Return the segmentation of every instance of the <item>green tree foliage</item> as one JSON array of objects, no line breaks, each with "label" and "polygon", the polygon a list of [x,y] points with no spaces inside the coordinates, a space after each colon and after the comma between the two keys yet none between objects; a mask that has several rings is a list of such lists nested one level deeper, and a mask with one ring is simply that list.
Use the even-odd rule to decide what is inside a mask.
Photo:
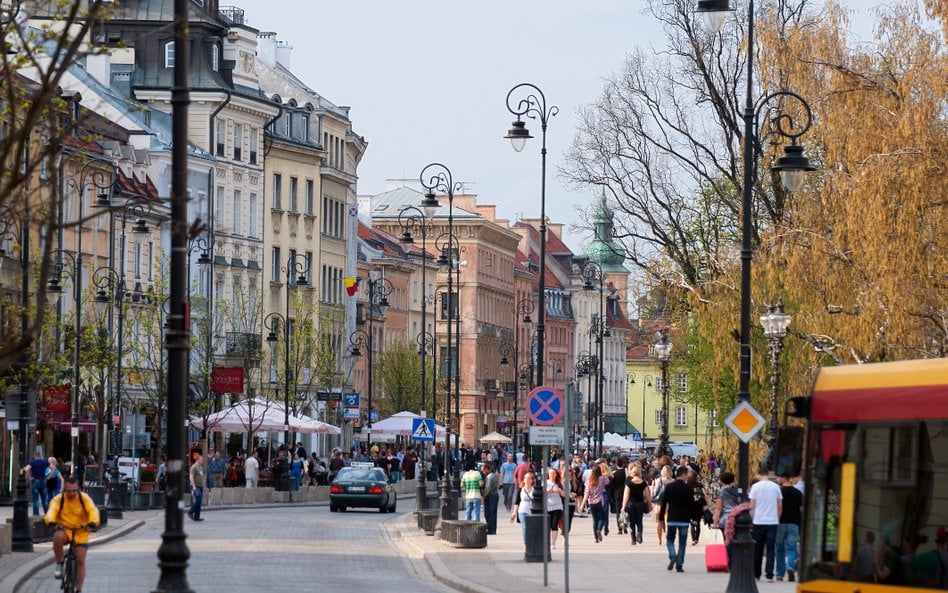
[{"label": "green tree foliage", "polygon": [[[382,396],[376,396],[374,404],[380,416],[384,418],[401,411],[417,412],[421,405],[421,364],[417,346],[411,342],[401,342],[387,345],[380,358],[375,364],[375,371],[381,388]],[[426,376],[430,378],[432,370],[429,359],[425,361],[428,367]]]}]

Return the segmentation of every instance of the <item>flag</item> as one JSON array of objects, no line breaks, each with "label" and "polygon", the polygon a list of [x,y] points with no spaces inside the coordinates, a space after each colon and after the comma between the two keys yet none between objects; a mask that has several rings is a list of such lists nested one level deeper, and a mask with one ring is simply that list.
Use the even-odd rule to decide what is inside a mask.
[{"label": "flag", "polygon": [[349,296],[354,296],[358,290],[359,284],[361,280],[361,277],[348,277],[344,279],[346,291]]}]

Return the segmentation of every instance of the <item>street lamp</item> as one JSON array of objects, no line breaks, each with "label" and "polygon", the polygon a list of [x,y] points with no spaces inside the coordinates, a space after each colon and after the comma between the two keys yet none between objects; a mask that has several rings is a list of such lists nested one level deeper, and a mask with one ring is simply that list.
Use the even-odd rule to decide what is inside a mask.
[{"label": "street lamp", "polygon": [[[546,307],[545,303],[546,239],[545,192],[546,166],[546,133],[549,119],[557,114],[559,110],[557,106],[547,107],[545,96],[539,88],[530,83],[519,83],[508,92],[506,103],[508,111],[517,117],[505,138],[511,140],[512,147],[518,152],[523,150],[527,139],[532,138],[522,119],[524,116],[539,120],[541,124],[541,189],[539,233],[540,237],[538,305],[538,315],[537,326],[538,342],[536,373],[536,385],[543,385],[543,368]],[[541,480],[537,480],[535,491],[538,497],[543,495]],[[526,96],[512,102],[512,96],[525,91]]]},{"label": "street lamp", "polygon": [[[748,0],[747,17],[748,22],[745,103],[743,111],[744,135],[742,162],[743,170],[741,204],[741,262],[740,341],[738,402],[750,402],[751,349],[750,342],[752,238],[752,202],[753,182],[757,172],[757,158],[762,151],[758,128],[760,114],[772,99],[784,97],[798,101],[803,109],[805,117],[800,125],[784,113],[771,119],[773,131],[791,141],[771,170],[780,173],[782,181],[787,190],[792,192],[801,186],[806,173],[815,169],[804,156],[802,148],[796,140],[809,129],[812,119],[809,105],[801,96],[789,91],[780,91],[766,95],[755,103],[752,96],[754,87],[753,64],[756,49],[754,39],[754,0]],[[736,533],[732,541],[733,552],[727,593],[753,593],[757,590],[752,563],[752,541],[750,535],[751,517],[745,512],[738,516]],[[728,14],[733,11],[728,0],[699,0],[696,12],[715,32],[719,30]],[[745,493],[749,483],[749,449],[747,443],[739,442],[738,447],[738,487]]]},{"label": "street lamp", "polygon": [[[755,102],[752,96],[753,84],[754,32],[754,0],[748,0],[748,23],[746,73],[746,91],[743,119],[744,124],[742,198],[741,203],[742,216],[740,332],[740,367],[738,401],[750,401],[749,387],[751,368],[750,325],[751,305],[751,266],[753,254],[752,235],[752,202],[753,182],[756,175],[757,159],[762,152],[759,124],[760,116],[771,100],[785,97],[798,101],[805,115],[800,125],[784,113],[771,119],[773,132],[790,140],[790,144],[784,148],[784,155],[771,167],[772,171],[779,172],[784,186],[791,192],[800,187],[807,172],[815,170],[804,155],[802,148],[797,141],[810,127],[812,119],[809,105],[801,96],[789,91],[780,91],[769,94]],[[734,11],[728,0],[699,0],[696,12],[715,32],[719,29],[730,12]],[[749,449],[746,443],[741,442],[738,449],[739,465],[738,487],[747,489],[749,474]]]},{"label": "street lamp", "polygon": [[[290,349],[291,345],[292,321],[290,314],[290,287],[295,286],[307,286],[310,267],[308,258],[297,253],[293,253],[288,259],[286,265],[282,267],[286,279],[285,314],[274,312],[266,316],[264,320],[264,326],[269,332],[266,341],[274,348],[278,339],[275,332],[282,327],[284,337],[284,446],[289,456],[291,448],[289,427],[291,367]],[[289,501],[292,502],[292,488],[289,481],[289,457],[281,480],[288,493]]]},{"label": "street lamp", "polygon": [[[108,266],[102,266],[93,273],[93,285],[98,289],[93,300],[101,318],[107,314],[111,329],[111,306],[114,302],[118,307],[116,341],[116,372],[114,382],[114,393],[111,399],[112,417],[118,416],[121,409],[124,317],[126,300],[137,303],[145,299],[140,283],[130,292],[126,287],[126,226],[129,218],[137,219],[131,231],[139,236],[150,233],[145,217],[151,212],[148,202],[142,199],[129,199],[113,210],[121,213],[121,232],[118,271]],[[109,439],[109,447],[112,457],[109,504],[107,510],[109,518],[119,519],[123,517],[123,503],[125,496],[126,485],[121,482],[118,465],[118,460],[121,454],[122,431],[113,424]],[[101,192],[94,204],[98,207],[108,208],[112,211],[113,204],[110,196]]]},{"label": "street lamp", "polygon": [[583,269],[583,275],[584,279],[583,290],[588,292],[594,289],[593,281],[597,281],[600,300],[598,316],[591,321],[590,332],[595,338],[596,342],[599,362],[596,397],[596,408],[597,412],[596,421],[597,450],[601,455],[603,444],[603,406],[604,374],[604,338],[611,337],[606,317],[604,289],[605,279],[602,267],[597,262],[588,262]]},{"label": "street lamp", "polygon": [[[421,254],[422,260],[421,270],[422,274],[421,324],[422,330],[417,336],[421,366],[420,379],[421,392],[420,415],[423,419],[427,417],[426,401],[426,365],[427,339],[429,335],[426,330],[427,310],[427,283],[426,279],[427,259],[427,238],[429,234],[431,225],[430,217],[426,211],[414,206],[409,206],[404,208],[399,212],[398,221],[403,231],[400,241],[407,246],[415,243],[411,232],[416,227],[422,238]],[[421,457],[420,471],[417,477],[416,507],[419,511],[425,508],[426,500],[425,467],[427,455],[427,443],[421,443],[425,453]],[[434,208],[430,211],[433,216]]]},{"label": "street lamp", "polygon": [[[30,381],[27,377],[27,370],[30,365],[31,348],[24,348],[20,360],[21,373],[19,391],[17,420],[18,424],[17,432],[19,456],[19,470],[16,482],[12,523],[11,550],[17,552],[34,552],[32,534],[29,518],[29,503],[28,492],[29,486],[26,481],[25,468],[27,464],[28,432],[28,424],[35,421],[35,412],[30,415]],[[18,224],[4,223],[0,232],[0,243],[8,241],[14,244],[19,244],[21,273],[21,304],[25,309],[30,289],[29,271],[30,269],[28,216],[24,216]],[[21,339],[29,333],[30,318],[24,314],[21,318]]]},{"label": "street lamp", "polygon": [[793,316],[784,312],[782,302],[778,300],[777,304],[768,304],[768,312],[759,318],[764,330],[764,335],[768,342],[770,357],[771,406],[768,433],[769,446],[766,466],[772,471],[774,470],[776,440],[778,428],[778,403],[779,369],[778,363],[784,340],[788,332],[788,328]]},{"label": "street lamp", "polygon": [[[461,378],[452,376],[459,371],[459,347],[452,349],[452,320],[459,312],[459,300],[454,293],[452,269],[457,260],[456,253],[458,242],[454,234],[453,219],[453,209],[454,193],[461,190],[460,182],[455,183],[451,171],[442,163],[431,163],[423,168],[419,177],[420,182],[426,191],[422,205],[423,210],[431,217],[440,205],[434,192],[440,192],[448,197],[448,231],[437,239],[436,246],[440,251],[438,265],[447,272],[447,302],[442,301],[442,306],[447,313],[446,351],[447,355],[446,365],[447,371],[446,384],[445,413],[446,425],[444,449],[445,463],[445,473],[442,484],[440,502],[442,520],[453,520],[457,518],[457,504],[453,497],[453,491],[451,487],[451,467],[457,463],[451,454],[450,439],[450,407],[452,379],[458,382]],[[460,433],[460,420],[456,413],[456,422]],[[459,341],[460,336],[453,336]],[[459,403],[455,411],[459,411]]]},{"label": "street lamp", "polygon": [[[203,331],[206,339],[205,350],[205,369],[203,386],[204,392],[204,397],[209,399],[212,397],[211,376],[213,369],[213,357],[214,353],[213,342],[214,333],[213,284],[213,260],[211,255],[213,247],[213,241],[212,236],[195,238],[189,241],[188,257],[189,301],[191,303],[191,261],[194,251],[199,253],[196,263],[202,270],[207,269],[207,286],[198,286],[198,294],[203,290],[207,291],[204,302],[204,326]],[[190,413],[191,405],[190,397],[191,391],[189,388],[187,396],[186,410]]]},{"label": "street lamp", "polygon": [[[641,416],[642,420],[639,428],[641,432],[641,440],[644,448],[644,443],[647,436],[646,429],[646,388],[651,388],[653,384],[654,378],[650,375],[644,375],[642,387],[642,414]],[[636,375],[633,371],[630,375],[630,384],[636,384]]]},{"label": "street lamp", "polygon": [[659,360],[662,376],[662,401],[661,424],[661,432],[659,436],[659,441],[655,456],[660,457],[672,454],[668,444],[668,369],[670,356],[672,349],[672,343],[668,341],[667,331],[661,331],[657,342],[654,346],[655,357]]}]

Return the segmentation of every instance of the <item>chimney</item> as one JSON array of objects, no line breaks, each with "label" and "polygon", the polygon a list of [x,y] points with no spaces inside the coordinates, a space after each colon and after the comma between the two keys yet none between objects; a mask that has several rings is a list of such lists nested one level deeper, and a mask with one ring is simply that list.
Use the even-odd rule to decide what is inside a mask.
[{"label": "chimney", "polygon": [[257,57],[261,63],[271,68],[275,67],[276,59],[277,33],[273,32],[260,32],[257,37]]},{"label": "chimney", "polygon": [[217,19],[219,12],[219,0],[204,0],[205,9],[208,15],[213,18]]},{"label": "chimney", "polygon": [[290,62],[293,46],[284,41],[277,41],[276,46],[276,62],[284,66],[287,70],[291,70],[291,62]]},{"label": "chimney", "polygon": [[86,70],[95,80],[106,87],[111,87],[111,78],[112,74],[111,59],[111,55],[106,52],[96,54],[89,54],[86,58]]}]

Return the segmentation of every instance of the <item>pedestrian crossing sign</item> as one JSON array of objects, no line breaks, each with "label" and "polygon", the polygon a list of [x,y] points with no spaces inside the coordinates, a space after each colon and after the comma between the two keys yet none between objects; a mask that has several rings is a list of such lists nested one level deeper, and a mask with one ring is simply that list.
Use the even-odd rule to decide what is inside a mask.
[{"label": "pedestrian crossing sign", "polygon": [[412,421],[412,429],[411,440],[427,442],[433,442],[435,438],[435,426],[434,419],[420,418],[414,418]]}]

